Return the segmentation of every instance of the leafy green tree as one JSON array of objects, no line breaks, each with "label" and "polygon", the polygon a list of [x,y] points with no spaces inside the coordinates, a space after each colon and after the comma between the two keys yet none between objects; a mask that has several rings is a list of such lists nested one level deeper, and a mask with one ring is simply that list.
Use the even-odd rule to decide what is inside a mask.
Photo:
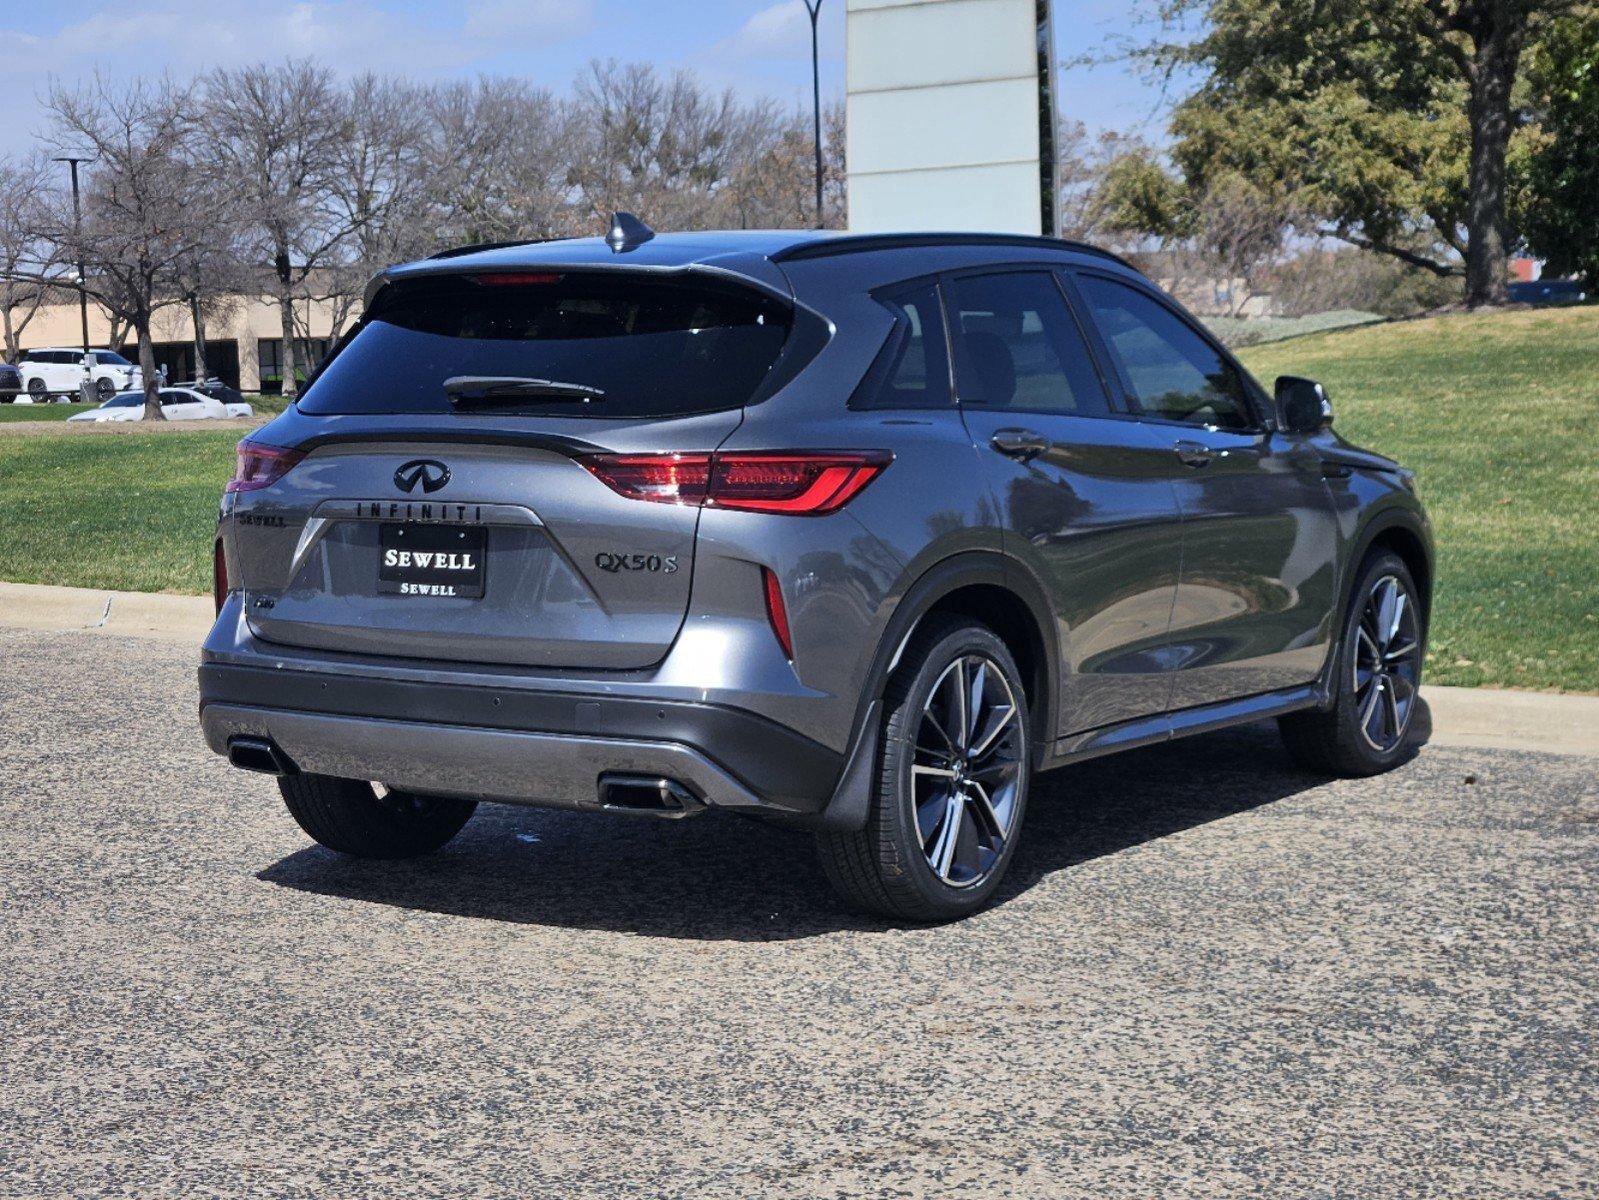
[{"label": "leafy green tree", "polygon": [[1163,0],[1159,12],[1169,29],[1202,19],[1199,36],[1151,46],[1145,53],[1156,66],[1173,71],[1197,70],[1202,82],[1174,110],[1172,156],[1196,194],[1218,173],[1237,173],[1313,220],[1320,231],[1442,275],[1464,274],[1469,304],[1503,303],[1511,236],[1507,221],[1507,161],[1517,119],[1512,97],[1525,45],[1555,18],[1575,10],[1577,0]]},{"label": "leafy green tree", "polygon": [[1599,289],[1599,6],[1556,23],[1531,52],[1528,74],[1530,100],[1542,126],[1535,146],[1529,151],[1525,168],[1523,229],[1531,250],[1546,260],[1546,270],[1555,275],[1583,274],[1591,288]]}]

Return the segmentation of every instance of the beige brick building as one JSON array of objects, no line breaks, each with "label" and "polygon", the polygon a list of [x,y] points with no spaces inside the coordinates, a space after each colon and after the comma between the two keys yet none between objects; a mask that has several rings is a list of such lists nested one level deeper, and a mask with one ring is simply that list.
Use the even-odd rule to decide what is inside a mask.
[{"label": "beige brick building", "polygon": [[[281,392],[281,322],[276,303],[260,297],[239,296],[206,319],[207,372],[247,392]],[[157,365],[165,365],[170,381],[195,377],[192,321],[186,306],[171,306],[157,314],[153,326]],[[82,335],[78,301],[64,298],[64,302],[43,305],[18,339],[23,350],[41,347],[79,347]],[[297,362],[301,374],[318,360],[336,336],[334,306],[322,301],[297,301],[296,312],[309,331],[310,363]],[[91,300],[89,306],[89,337],[92,348],[108,348],[111,329],[106,313]],[[111,347],[137,362],[137,348],[129,331],[121,345]],[[353,313],[343,323],[354,321]]]}]

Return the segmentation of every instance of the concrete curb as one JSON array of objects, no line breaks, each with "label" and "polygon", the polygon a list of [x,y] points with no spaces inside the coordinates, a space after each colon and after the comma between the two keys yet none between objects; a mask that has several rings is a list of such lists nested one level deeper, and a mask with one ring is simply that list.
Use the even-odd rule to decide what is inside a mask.
[{"label": "concrete curb", "polygon": [[135,637],[200,645],[214,621],[213,601],[205,596],[115,592],[103,590],[0,582],[0,626],[45,632],[77,632]]},{"label": "concrete curb", "polygon": [[1435,744],[1493,749],[1514,749],[1599,757],[1599,696],[1577,695],[1424,685],[1422,693],[1430,709],[1433,728],[1431,741]]},{"label": "concrete curb", "polygon": [[[1423,693],[1431,713],[1431,742],[1439,745],[1537,751],[1599,757],[1599,696],[1593,696],[1434,686],[1426,686]],[[200,646],[214,621],[211,597],[122,592],[0,582],[0,627],[47,632],[76,632],[145,638]]]}]

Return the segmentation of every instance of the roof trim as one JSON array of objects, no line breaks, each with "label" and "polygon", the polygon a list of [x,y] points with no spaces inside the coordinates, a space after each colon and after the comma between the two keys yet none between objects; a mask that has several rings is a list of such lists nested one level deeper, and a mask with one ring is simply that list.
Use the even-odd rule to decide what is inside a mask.
[{"label": "roof trim", "polygon": [[847,235],[809,239],[797,242],[770,255],[771,261],[780,262],[815,259],[847,254],[906,248],[951,246],[1013,246],[1081,253],[1109,260],[1136,272],[1138,268],[1117,254],[1084,242],[1029,235],[973,232],[969,233],[894,233]]},{"label": "roof trim", "polygon": [[457,246],[434,253],[421,261],[430,261],[454,258],[477,253],[511,248],[520,246],[537,245],[558,239],[536,239],[519,239]]}]

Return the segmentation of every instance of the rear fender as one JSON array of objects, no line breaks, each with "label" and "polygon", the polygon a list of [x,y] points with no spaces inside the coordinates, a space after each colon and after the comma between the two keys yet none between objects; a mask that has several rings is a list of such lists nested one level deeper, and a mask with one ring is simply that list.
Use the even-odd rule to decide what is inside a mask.
[{"label": "rear fender", "polygon": [[[942,560],[919,577],[907,590],[887,624],[875,654],[857,712],[855,733],[838,784],[819,821],[823,828],[840,831],[858,830],[865,825],[875,785],[880,722],[887,682],[903,662],[905,651],[918,628],[943,600],[962,589],[976,585],[999,587],[1019,598],[1031,615],[1042,649],[1043,659],[1032,704],[1034,729],[1052,730],[1059,689],[1059,646],[1047,598],[1033,579],[998,552],[970,551]],[[1048,738],[1035,742],[1034,757],[1039,764],[1047,758]]]}]

